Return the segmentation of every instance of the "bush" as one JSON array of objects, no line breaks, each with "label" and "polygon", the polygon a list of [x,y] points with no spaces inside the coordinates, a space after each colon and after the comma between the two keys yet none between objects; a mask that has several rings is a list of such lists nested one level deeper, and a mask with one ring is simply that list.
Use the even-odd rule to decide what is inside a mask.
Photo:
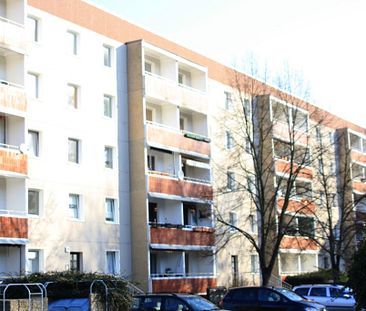
[{"label": "bush", "polygon": [[[332,271],[330,270],[320,270],[318,271],[313,272],[292,276],[290,276],[286,277],[285,281],[290,284],[290,285],[295,286],[303,284],[320,284],[333,283],[332,275]],[[348,281],[347,276],[345,273],[341,273],[340,278],[340,282],[337,283],[345,284]]]},{"label": "bush", "polygon": [[[91,284],[94,280],[93,293],[97,293],[98,302],[104,304],[107,298],[111,310],[128,310],[132,300],[132,296],[128,288],[128,282],[121,278],[103,274],[93,273],[83,273],[67,271],[61,272],[35,273],[20,277],[15,277],[7,278],[3,283],[7,284],[14,283],[41,283],[45,285],[47,289],[47,296],[50,301],[66,298],[89,298]],[[13,287],[7,295],[10,298],[28,298],[28,294],[23,288],[17,287]],[[108,287],[108,294],[107,296],[104,284]]]},{"label": "bush", "polygon": [[354,292],[358,307],[366,308],[366,271],[365,267],[366,257],[366,244],[364,241],[362,245],[359,249],[355,254],[353,258],[352,264],[349,271],[349,283]]}]

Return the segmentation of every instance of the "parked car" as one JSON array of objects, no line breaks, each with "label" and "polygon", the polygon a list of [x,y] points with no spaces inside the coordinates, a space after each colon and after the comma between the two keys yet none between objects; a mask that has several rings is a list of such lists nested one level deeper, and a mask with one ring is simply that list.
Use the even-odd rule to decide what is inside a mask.
[{"label": "parked car", "polygon": [[284,288],[251,287],[239,287],[237,288],[233,288],[228,291],[220,305],[222,308],[234,311],[240,311],[244,310],[253,311],[269,310],[288,311],[325,311],[326,309],[324,306],[315,302],[309,301],[293,292]]},{"label": "parked car", "polygon": [[216,305],[200,296],[187,294],[143,294],[141,295],[137,295],[133,297],[132,306],[130,311],[201,311],[220,310]]},{"label": "parked car", "polygon": [[314,301],[318,302],[326,306],[327,310],[334,311],[351,310],[355,310],[355,300],[349,289],[335,285],[323,284],[316,284],[312,285],[305,285],[295,286],[293,289],[296,293]]}]

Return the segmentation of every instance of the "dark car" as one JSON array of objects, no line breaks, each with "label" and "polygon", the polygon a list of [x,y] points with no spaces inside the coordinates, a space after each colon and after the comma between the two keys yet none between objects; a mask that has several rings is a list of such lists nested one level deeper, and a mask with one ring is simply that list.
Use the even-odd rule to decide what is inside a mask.
[{"label": "dark car", "polygon": [[229,289],[222,302],[220,305],[222,308],[235,311],[240,311],[244,310],[251,311],[269,310],[288,311],[326,311],[326,308],[322,305],[308,300],[287,289],[281,288],[253,287],[241,287]]},{"label": "dark car", "polygon": [[187,294],[145,294],[141,295],[137,295],[133,297],[131,311],[201,311],[220,310],[216,305],[200,296]]}]

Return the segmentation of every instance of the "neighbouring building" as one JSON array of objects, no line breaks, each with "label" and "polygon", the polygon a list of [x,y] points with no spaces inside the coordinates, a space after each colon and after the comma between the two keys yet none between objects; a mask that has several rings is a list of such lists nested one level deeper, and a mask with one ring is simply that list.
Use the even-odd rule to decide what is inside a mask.
[{"label": "neighbouring building", "polygon": [[[41,271],[68,270],[120,274],[136,282],[146,291],[163,293],[167,291],[205,293],[209,287],[259,283],[258,255],[244,239],[233,240],[219,251],[217,243],[217,225],[214,214],[221,209],[231,224],[243,222],[249,233],[258,231],[256,210],[249,197],[241,198],[240,207],[232,208],[239,199],[235,193],[237,170],[231,166],[237,134],[228,127],[222,129],[220,121],[231,113],[237,97],[230,81],[231,70],[223,65],[119,18],[83,0],[0,0],[0,276]],[[323,197],[317,177],[320,170],[330,176],[335,219],[339,219],[337,209],[340,201],[357,206],[346,221],[358,223],[357,238],[362,239],[366,212],[362,199],[366,192],[366,130],[321,110],[331,121],[313,131],[309,130],[316,122],[311,103],[296,108],[280,97],[281,91],[269,88],[268,94],[244,94],[253,105],[245,107],[245,114],[251,116],[257,108],[268,113],[261,121],[272,126],[271,133],[260,144],[273,165],[267,177],[273,181],[273,193],[279,176],[284,176],[288,169],[286,123],[276,107],[280,107],[294,120],[295,111],[301,121],[295,125],[297,135],[307,137],[298,141],[297,152],[311,155],[321,138],[329,143],[327,162],[305,165],[293,190],[295,194],[289,205],[294,213],[301,204],[310,204],[312,212],[321,215]],[[285,235],[275,271],[281,277],[328,267],[329,259],[316,244],[304,236],[317,226],[314,214],[304,214],[294,219],[293,231]],[[344,184],[347,190],[341,198],[334,196]],[[239,156],[246,162],[247,151],[243,150]],[[281,190],[276,203],[281,208]],[[223,195],[217,195],[221,188],[228,189]],[[258,130],[257,123],[252,125],[253,134]],[[349,163],[346,169],[340,170],[342,163]],[[313,200],[316,192],[320,197]]]}]

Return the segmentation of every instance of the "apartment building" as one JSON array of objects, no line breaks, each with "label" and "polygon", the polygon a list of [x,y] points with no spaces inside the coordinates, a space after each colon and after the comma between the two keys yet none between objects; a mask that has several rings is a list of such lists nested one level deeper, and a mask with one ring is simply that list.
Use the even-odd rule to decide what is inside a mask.
[{"label": "apartment building", "polygon": [[[225,66],[129,23],[82,0],[0,0],[0,58],[1,160],[0,257],[0,273],[6,274],[56,270],[95,271],[122,275],[136,282],[146,291],[155,292],[171,291],[205,293],[209,287],[259,283],[258,255],[244,237],[230,241],[222,248],[218,246],[219,227],[215,219],[216,212],[222,211],[231,224],[241,224],[255,236],[258,229],[256,208],[249,196],[240,197],[235,191],[236,169],[229,164],[234,160],[235,134],[233,128],[220,126],[223,119],[233,120],[231,106],[235,101],[236,93],[230,82],[230,70]],[[366,130],[337,118],[317,131],[311,130],[317,122],[311,113],[314,107],[309,104],[299,107],[286,101],[279,90],[268,88],[267,94],[244,94],[249,103],[256,104],[246,108],[245,114],[250,115],[257,111],[267,111],[266,117],[256,119],[271,125],[271,132],[261,143],[273,165],[267,176],[273,181],[271,194],[278,190],[278,176],[284,177],[288,170],[286,123],[279,110],[291,115],[298,113],[296,149],[301,153],[310,154],[316,150],[317,137],[345,137],[328,149],[330,156],[324,166],[310,161],[302,167],[289,204],[290,217],[305,203],[311,211],[294,218],[294,229],[284,237],[274,274],[282,276],[311,271],[327,266],[329,259],[306,235],[316,228],[317,217],[323,210],[314,194],[322,192],[316,177],[321,168],[331,176],[332,185],[331,193],[336,193],[341,175],[351,174],[346,199],[358,208],[346,221],[363,223],[365,212],[360,198],[365,195],[366,149],[365,140]],[[351,164],[342,173],[335,168],[347,160]],[[241,158],[249,163],[249,150],[239,150]],[[283,199],[278,191],[277,208],[281,210]],[[334,204],[335,219],[337,215],[338,204]],[[217,195],[224,187],[227,191],[222,195]],[[260,128],[253,125],[253,133]],[[219,164],[226,168],[219,170]]]}]

